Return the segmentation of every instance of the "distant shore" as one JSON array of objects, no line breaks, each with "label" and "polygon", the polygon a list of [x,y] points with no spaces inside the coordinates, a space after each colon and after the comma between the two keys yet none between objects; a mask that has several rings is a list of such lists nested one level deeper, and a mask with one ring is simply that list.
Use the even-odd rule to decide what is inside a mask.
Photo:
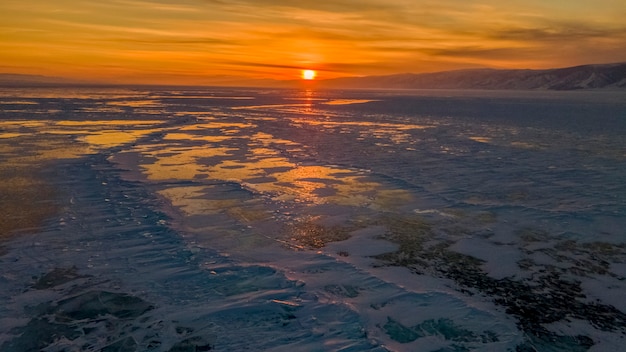
[{"label": "distant shore", "polygon": [[[145,85],[140,82],[121,84],[131,86],[162,86],[251,87],[317,89],[454,89],[481,90],[553,90],[558,91],[581,90],[626,90],[626,62],[607,64],[593,64],[562,68],[540,69],[500,69],[482,68],[423,73],[402,73],[390,75],[374,76],[343,77],[330,79],[310,80],[301,80],[245,79],[237,77],[214,79],[208,77],[197,83],[183,85],[172,82]],[[119,82],[115,83],[96,82],[58,77],[9,73],[0,73],[0,87],[50,87],[66,85],[81,87],[108,86],[120,86]]]}]

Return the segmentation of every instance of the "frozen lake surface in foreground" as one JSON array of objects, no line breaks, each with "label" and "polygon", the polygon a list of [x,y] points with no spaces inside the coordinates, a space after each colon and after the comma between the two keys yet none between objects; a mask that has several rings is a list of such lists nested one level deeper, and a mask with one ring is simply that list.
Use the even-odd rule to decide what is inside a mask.
[{"label": "frozen lake surface in foreground", "polygon": [[0,351],[17,351],[614,351],[622,349],[626,336],[626,92],[327,91],[207,88],[33,88],[0,90],[0,205],[4,218],[0,224]]}]

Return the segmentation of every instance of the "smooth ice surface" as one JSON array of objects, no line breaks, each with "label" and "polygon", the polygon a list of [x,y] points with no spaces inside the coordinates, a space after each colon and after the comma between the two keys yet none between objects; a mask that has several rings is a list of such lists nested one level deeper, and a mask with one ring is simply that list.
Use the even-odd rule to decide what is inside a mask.
[{"label": "smooth ice surface", "polygon": [[370,351],[585,351],[618,350],[626,336],[626,246],[626,93],[619,92],[316,91],[200,88],[0,89],[0,210],[6,215],[0,223],[0,349],[4,351],[178,351],[183,350]]}]

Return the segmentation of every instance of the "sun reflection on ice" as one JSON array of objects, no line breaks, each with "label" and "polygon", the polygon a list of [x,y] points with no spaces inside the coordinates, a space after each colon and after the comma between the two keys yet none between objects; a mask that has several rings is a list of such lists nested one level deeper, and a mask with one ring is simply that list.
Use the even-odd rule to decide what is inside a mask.
[{"label": "sun reflection on ice", "polygon": [[[305,202],[313,204],[335,204],[353,206],[367,206],[383,208],[395,204],[391,199],[410,199],[409,192],[398,189],[394,189],[373,180],[366,171],[323,165],[299,165],[284,157],[276,147],[298,145],[288,140],[274,138],[271,134],[260,132],[244,137],[239,133],[232,137],[226,135],[216,136],[200,136],[192,133],[176,132],[164,137],[172,143],[167,146],[162,145],[149,149],[142,147],[140,152],[149,157],[150,162],[140,165],[150,180],[218,180],[237,183],[253,192],[266,195],[277,201],[288,201]],[[187,141],[204,141],[208,143],[199,145],[189,145]],[[215,145],[228,145],[233,147],[219,147]],[[177,197],[178,201],[185,197]],[[177,138],[181,144],[176,143]]]}]

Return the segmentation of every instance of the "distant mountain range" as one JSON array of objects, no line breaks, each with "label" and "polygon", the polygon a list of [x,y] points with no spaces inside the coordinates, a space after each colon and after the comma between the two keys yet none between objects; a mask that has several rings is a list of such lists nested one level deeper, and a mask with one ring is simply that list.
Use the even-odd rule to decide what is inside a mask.
[{"label": "distant mountain range", "polygon": [[0,73],[0,86],[10,87],[29,86],[45,86],[54,85],[75,84],[79,84],[84,83],[74,80],[72,80],[60,77],[55,77],[39,75],[18,74]]},{"label": "distant mountain range", "polygon": [[589,89],[626,89],[626,62],[622,63],[593,65],[585,65],[565,68],[540,70],[520,69],[507,70],[489,69],[475,69],[448,71],[432,73],[416,74],[407,73],[384,76],[374,76],[332,79],[318,82],[320,86],[328,88],[377,88],[400,89],[478,89],[501,90],[566,90]]},{"label": "distant mountain range", "polygon": [[[323,88],[395,89],[476,89],[499,90],[568,90],[591,89],[626,89],[626,62],[622,63],[586,65],[564,68],[539,70],[523,69],[471,69],[417,74],[409,73],[381,76],[349,77],[314,81],[314,87]],[[62,85],[82,85],[90,83],[56,77],[16,74],[0,74],[0,86],[39,86]],[[288,81],[266,80],[246,81],[240,80],[222,81],[216,82],[207,82],[207,85],[223,85],[283,87],[302,87],[302,81]]]}]

